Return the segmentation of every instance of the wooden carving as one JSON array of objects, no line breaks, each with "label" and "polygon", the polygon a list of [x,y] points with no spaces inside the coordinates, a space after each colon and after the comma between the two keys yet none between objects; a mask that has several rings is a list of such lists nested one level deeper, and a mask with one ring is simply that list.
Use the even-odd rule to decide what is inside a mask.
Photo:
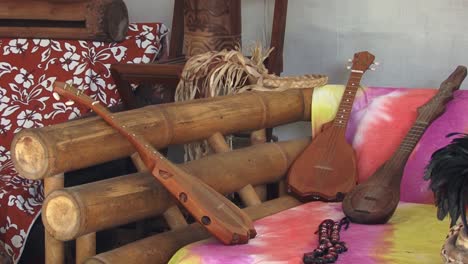
[{"label": "wooden carving", "polygon": [[120,41],[124,40],[127,32],[129,23],[127,7],[122,0],[89,0],[67,1],[39,0],[2,0],[0,3],[0,37],[20,38],[43,38],[66,39],[92,40],[101,41]]},{"label": "wooden carving", "polygon": [[343,199],[345,194],[349,192],[355,185],[357,181],[357,170],[354,151],[351,145],[346,141],[345,136],[346,129],[355,96],[360,84],[360,81],[364,73],[374,61],[374,56],[368,52],[359,52],[354,55],[353,65],[351,69],[351,74],[342,98],[334,121],[323,130],[312,142],[293,164],[288,175],[288,180],[289,190],[293,192],[300,198],[304,200],[319,199],[331,201]]},{"label": "wooden carving", "polygon": [[460,66],[441,84],[440,91],[428,102],[424,105],[418,108],[418,116],[413,125],[395,152],[366,182],[355,187],[345,198],[343,202],[343,211],[353,222],[365,224],[382,224],[387,222],[391,217],[395,211],[400,199],[400,188],[404,167],[411,153],[427,128],[431,123],[434,120],[444,112],[446,103],[452,99],[453,92],[458,89],[468,73],[465,67]]},{"label": "wooden carving", "polygon": [[110,113],[104,106],[85,95],[80,91],[64,83],[56,82],[53,89],[59,94],[63,96],[86,106],[90,108],[100,116],[110,125],[126,138],[136,149],[145,165],[152,174],[193,216],[204,227],[215,237],[225,244],[238,244],[247,243],[249,239],[255,237],[256,233],[251,220],[247,215],[223,196],[197,178],[189,174],[167,160],[142,137],[131,131]]},{"label": "wooden carving", "polygon": [[184,40],[185,53],[188,57],[210,51],[228,49],[234,49],[241,44],[241,1],[237,0],[184,0],[184,27],[185,31]]}]

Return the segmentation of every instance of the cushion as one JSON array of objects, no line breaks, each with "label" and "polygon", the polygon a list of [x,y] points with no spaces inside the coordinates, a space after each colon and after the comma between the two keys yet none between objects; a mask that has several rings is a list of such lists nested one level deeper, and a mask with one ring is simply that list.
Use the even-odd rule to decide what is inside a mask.
[{"label": "cushion", "polygon": [[[341,210],[341,203],[310,202],[259,220],[254,223],[258,234],[256,238],[250,240],[246,245],[226,246],[213,239],[209,239],[188,245],[177,252],[170,260],[170,264],[221,264],[278,263],[302,263],[302,257],[304,253],[313,251],[318,245],[318,237],[315,233],[320,223],[328,218],[336,221],[342,219],[344,215]],[[382,264],[407,263],[421,264],[441,263],[440,250],[445,240],[449,223],[438,221],[436,217],[436,208],[430,205],[400,202],[395,214],[387,225],[362,225],[351,223],[347,230],[341,230],[341,240],[347,244],[348,251],[339,255],[337,263]]]},{"label": "cushion", "polygon": [[14,168],[10,158],[10,145],[14,134],[25,128],[41,127],[70,120],[89,110],[75,106],[67,106],[64,99],[57,102],[52,96],[52,84],[56,81],[67,82],[76,86],[93,98],[108,106],[116,105],[120,99],[109,70],[112,63],[146,63],[152,61],[161,53],[163,40],[167,33],[166,26],[158,23],[149,23],[145,24],[131,24],[125,41],[118,43],[109,43],[86,41],[38,39],[0,39],[0,113],[0,244],[16,262],[19,258],[33,222],[39,214],[43,197],[42,181],[32,181],[19,177]]}]

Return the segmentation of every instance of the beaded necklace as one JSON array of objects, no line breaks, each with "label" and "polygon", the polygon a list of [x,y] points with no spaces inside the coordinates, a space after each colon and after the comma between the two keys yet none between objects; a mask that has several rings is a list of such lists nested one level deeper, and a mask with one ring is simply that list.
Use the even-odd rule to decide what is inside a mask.
[{"label": "beaded necklace", "polygon": [[304,264],[316,264],[333,263],[337,261],[339,254],[347,251],[346,243],[340,240],[340,232],[343,225],[345,230],[349,227],[349,221],[346,217],[338,221],[334,221],[330,219],[326,219],[319,225],[319,229],[315,233],[319,233],[319,245],[313,252],[305,253],[303,259]]}]

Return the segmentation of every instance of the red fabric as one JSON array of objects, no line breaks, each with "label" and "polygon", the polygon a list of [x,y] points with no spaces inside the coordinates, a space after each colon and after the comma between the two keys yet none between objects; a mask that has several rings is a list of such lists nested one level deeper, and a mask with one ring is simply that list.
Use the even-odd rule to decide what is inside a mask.
[{"label": "red fabric", "polygon": [[107,43],[87,41],[65,41],[30,39],[0,39],[0,202],[0,243],[16,262],[18,261],[31,226],[40,211],[43,198],[43,189],[42,182],[23,179],[17,175],[10,158],[10,145],[14,134],[25,128],[42,127],[75,118],[88,110],[65,105],[65,101],[56,101],[52,96],[52,85],[54,81],[63,81],[73,84],[92,97],[109,106],[117,104],[119,97],[109,70],[111,64],[119,63],[146,63],[154,60],[161,51],[161,41],[168,31],[163,24],[151,23],[153,24],[130,24],[128,36],[122,43]]}]

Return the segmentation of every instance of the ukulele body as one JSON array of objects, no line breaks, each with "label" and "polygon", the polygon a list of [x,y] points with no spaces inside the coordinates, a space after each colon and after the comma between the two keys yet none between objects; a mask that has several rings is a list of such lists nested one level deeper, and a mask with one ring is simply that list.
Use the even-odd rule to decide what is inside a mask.
[{"label": "ukulele body", "polygon": [[319,134],[313,139],[311,143],[291,166],[288,176],[288,189],[294,193],[300,200],[312,200],[341,201],[346,193],[350,192],[357,182],[357,169],[354,150],[350,144],[346,141],[344,128],[329,125]]},{"label": "ukulele body", "polygon": [[399,164],[392,167],[390,162],[387,162],[378,168],[378,170],[364,182],[355,187],[344,199],[342,205],[343,211],[348,218],[353,222],[363,224],[384,224],[390,219],[396,209],[400,199],[400,188],[404,167]]}]

